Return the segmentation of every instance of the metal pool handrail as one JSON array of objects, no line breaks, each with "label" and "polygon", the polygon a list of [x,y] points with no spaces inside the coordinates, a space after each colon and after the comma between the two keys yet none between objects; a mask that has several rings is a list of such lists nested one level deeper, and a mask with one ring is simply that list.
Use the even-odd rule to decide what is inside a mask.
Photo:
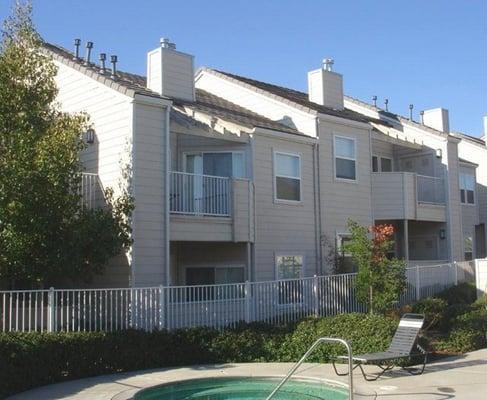
[{"label": "metal pool handrail", "polygon": [[280,389],[291,377],[294,373],[301,365],[315,348],[322,343],[339,343],[345,346],[347,350],[348,356],[348,367],[349,371],[348,375],[349,379],[349,394],[348,399],[353,400],[353,374],[352,353],[352,349],[350,344],[346,340],[338,338],[327,337],[323,337],[316,340],[313,344],[306,352],[302,357],[291,369],[287,374],[279,383],[266,399],[267,400],[271,400]]}]

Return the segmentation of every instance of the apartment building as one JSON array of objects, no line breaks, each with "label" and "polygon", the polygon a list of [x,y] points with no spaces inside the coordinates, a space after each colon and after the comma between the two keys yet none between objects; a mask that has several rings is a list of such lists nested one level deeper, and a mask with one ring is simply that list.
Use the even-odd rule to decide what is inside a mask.
[{"label": "apartment building", "polygon": [[[397,228],[394,255],[413,263],[468,259],[486,250],[475,178],[476,162],[459,155],[464,139],[449,132],[447,110],[426,111],[421,124],[343,95],[343,76],[332,70],[333,61],[328,60],[319,68],[308,73],[308,94],[209,68],[202,68],[195,73],[193,56],[183,53],[167,40],[162,40],[161,45],[147,54],[147,77],[117,71],[115,58],[110,69],[79,57],[57,46],[45,44],[44,49],[51,54],[58,69],[59,102],[65,111],[89,113],[94,135],[82,157],[87,172],[96,176],[96,193],[102,193],[104,187],[126,186],[134,196],[136,206],[132,221],[134,243],[130,251],[111,262],[105,273],[95,284],[101,286],[187,285],[284,279],[332,272],[338,258],[343,271],[351,268],[349,256],[342,251],[342,243],[348,239],[347,220],[352,219],[363,225],[389,222]],[[98,203],[103,205],[103,196],[97,195]]]}]

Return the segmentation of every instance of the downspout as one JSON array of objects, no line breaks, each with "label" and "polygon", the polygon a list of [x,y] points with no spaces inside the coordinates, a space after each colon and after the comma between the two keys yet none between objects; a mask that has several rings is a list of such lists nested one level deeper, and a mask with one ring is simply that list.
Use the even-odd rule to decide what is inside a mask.
[{"label": "downspout", "polygon": [[319,276],[324,274],[323,262],[322,245],[321,246],[322,231],[321,201],[320,162],[320,148],[319,143],[320,139],[319,132],[319,117],[317,117],[315,121],[316,127],[316,133],[317,141],[315,145],[314,145],[316,153],[316,183],[315,192],[316,211],[315,217],[317,218],[318,222],[316,228],[318,232],[317,237],[317,269]]},{"label": "downspout", "polygon": [[165,251],[165,262],[166,266],[165,271],[165,285],[168,286],[171,284],[170,267],[171,269],[170,262],[170,210],[169,206],[170,198],[170,175],[171,161],[169,156],[170,152],[170,113],[171,105],[166,105],[165,138],[165,152],[164,152],[166,160],[165,185],[165,235],[166,246]]}]

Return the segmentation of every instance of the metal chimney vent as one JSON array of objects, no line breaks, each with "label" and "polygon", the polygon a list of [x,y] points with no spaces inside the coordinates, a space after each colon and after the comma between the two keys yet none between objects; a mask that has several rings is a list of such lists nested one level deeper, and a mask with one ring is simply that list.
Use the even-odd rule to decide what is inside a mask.
[{"label": "metal chimney vent", "polygon": [[74,59],[75,60],[79,59],[79,48],[81,44],[81,40],[78,38],[77,37],[74,41],[75,50],[75,54]]},{"label": "metal chimney vent", "polygon": [[334,63],[334,60],[331,58],[327,58],[323,60],[323,68],[327,71],[332,71]]},{"label": "metal chimney vent", "polygon": [[90,64],[91,52],[91,51],[93,47],[93,42],[88,41],[86,44],[86,49],[85,64],[88,65]]},{"label": "metal chimney vent", "polygon": [[117,55],[111,55],[111,59],[110,61],[112,65],[111,78],[115,80],[117,79],[117,72],[116,65],[118,61],[118,59]]},{"label": "metal chimney vent", "polygon": [[170,41],[168,38],[162,38],[161,37],[160,42],[162,48],[166,48],[175,50],[176,48],[176,44],[171,42]]}]

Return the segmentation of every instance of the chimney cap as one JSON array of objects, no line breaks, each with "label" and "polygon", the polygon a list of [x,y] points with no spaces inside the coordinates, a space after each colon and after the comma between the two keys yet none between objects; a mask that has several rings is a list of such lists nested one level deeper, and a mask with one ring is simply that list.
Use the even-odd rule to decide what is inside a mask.
[{"label": "chimney cap", "polygon": [[176,48],[176,44],[171,42],[169,38],[162,38],[161,37],[160,42],[162,48],[167,48],[175,50]]},{"label": "chimney cap", "polygon": [[325,58],[323,61],[323,68],[327,71],[332,71],[334,63],[334,59],[332,58]]}]

